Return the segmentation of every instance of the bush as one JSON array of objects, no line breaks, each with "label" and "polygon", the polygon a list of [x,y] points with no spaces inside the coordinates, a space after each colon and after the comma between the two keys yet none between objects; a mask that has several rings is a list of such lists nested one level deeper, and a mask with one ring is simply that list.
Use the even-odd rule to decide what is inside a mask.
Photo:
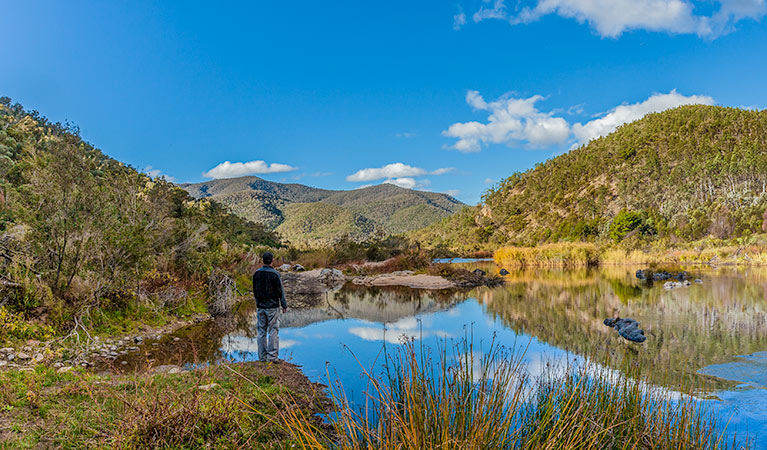
[{"label": "bush", "polygon": [[630,211],[623,209],[616,215],[611,224],[610,229],[610,237],[616,242],[617,242],[624,238],[630,232],[642,226],[643,222],[641,213]]}]

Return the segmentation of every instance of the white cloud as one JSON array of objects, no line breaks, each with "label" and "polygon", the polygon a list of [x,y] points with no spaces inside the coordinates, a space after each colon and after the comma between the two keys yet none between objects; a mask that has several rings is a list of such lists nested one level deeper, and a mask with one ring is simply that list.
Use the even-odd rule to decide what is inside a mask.
[{"label": "white cloud", "polygon": [[410,132],[401,132],[403,133],[398,133],[397,132],[396,137],[401,138],[411,138],[416,136],[416,133]]},{"label": "white cloud", "polygon": [[249,175],[261,174],[282,173],[297,170],[297,168],[286,164],[275,163],[269,164],[262,160],[257,160],[246,162],[237,162],[233,163],[228,160],[201,174],[205,177],[217,179],[224,178],[230,178]]},{"label": "white cloud", "polygon": [[654,94],[646,100],[638,103],[621,105],[609,111],[601,117],[590,121],[585,124],[577,123],[571,127],[577,141],[576,145],[584,144],[599,137],[604,136],[612,132],[620,125],[637,120],[650,113],[658,112],[684,105],[695,104],[713,105],[714,101],[711,97],[698,95],[684,96],[673,90],[667,94]]},{"label": "white cloud", "polygon": [[453,168],[440,168],[430,172],[424,169],[404,164],[399,162],[385,165],[379,168],[368,168],[362,169],[346,177],[347,181],[357,182],[362,181],[370,181],[382,179],[393,179],[405,177],[413,177],[427,175],[442,175],[455,169]]},{"label": "white cloud", "polygon": [[[455,123],[442,134],[459,140],[451,147],[463,152],[472,152],[479,151],[483,145],[494,144],[518,145],[534,148],[570,143],[574,147],[613,132],[619,125],[637,120],[649,113],[658,112],[684,105],[695,104],[713,105],[714,101],[711,97],[700,95],[685,96],[673,90],[667,94],[655,94],[642,102],[621,105],[601,114],[595,119],[585,123],[576,123],[572,125],[563,118],[554,116],[553,112],[542,112],[535,107],[535,103],[544,97],[537,95],[522,100],[506,95],[495,101],[489,103],[476,91],[468,91],[465,101],[475,109],[492,111],[486,123],[477,122]],[[485,183],[489,184],[494,181],[486,178]]]},{"label": "white cloud", "polygon": [[408,189],[412,189],[416,187],[417,182],[414,178],[406,177],[402,177],[393,179],[388,179],[383,183],[387,184],[391,184]]},{"label": "white cloud", "polygon": [[464,12],[460,11],[459,13],[453,16],[453,29],[456,30],[460,30],[460,29],[466,22],[466,16]]},{"label": "white cloud", "polygon": [[678,0],[538,0],[534,5],[517,7],[514,12],[509,12],[503,0],[496,0],[491,8],[483,6],[472,16],[475,23],[488,19],[498,19],[507,21],[513,25],[534,22],[547,15],[554,14],[567,18],[572,18],[581,23],[588,23],[600,36],[614,38],[629,30],[641,30],[682,34],[696,34],[702,37],[713,38],[733,31],[737,23],[745,19],[760,20],[767,12],[767,0],[719,0],[712,3],[716,5],[710,15],[696,14],[697,5],[707,9],[712,2],[706,1]]},{"label": "white cloud", "polygon": [[487,111],[491,112],[486,123],[476,122],[455,123],[443,132],[444,136],[458,138],[458,141],[451,147],[462,152],[475,152],[481,150],[482,144],[486,145],[491,143],[512,145],[517,144],[524,144],[530,147],[543,147],[554,144],[560,144],[566,141],[570,134],[569,126],[566,120],[538,110],[535,104],[544,98],[538,94],[528,98],[515,98],[509,95],[503,96],[497,100],[489,103],[476,91],[469,90],[466,96],[466,102],[476,110]]}]

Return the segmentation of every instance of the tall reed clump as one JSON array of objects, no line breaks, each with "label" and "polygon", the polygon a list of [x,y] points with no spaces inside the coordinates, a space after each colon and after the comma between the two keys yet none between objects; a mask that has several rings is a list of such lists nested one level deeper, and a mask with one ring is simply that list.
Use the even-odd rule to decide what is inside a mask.
[{"label": "tall reed clump", "polygon": [[532,247],[504,247],[497,250],[494,255],[495,262],[503,267],[510,268],[517,268],[533,266],[538,267],[585,267],[598,265],[600,260],[600,250],[597,245],[590,243],[555,243]]},{"label": "tall reed clump", "polygon": [[411,342],[405,344],[385,365],[385,376],[379,378],[364,370],[369,384],[368,395],[363,405],[351,405],[340,382],[330,389],[334,407],[329,428],[320,427],[288,408],[281,416],[282,425],[292,434],[296,448],[350,450],[395,449],[401,450],[436,449],[689,449],[715,450],[733,448],[715,428],[713,419],[693,400],[676,400],[643,383],[586,365],[580,368],[549,367],[541,377],[533,379],[528,375],[521,358],[495,345],[482,354],[465,340],[449,352],[441,348],[437,361]]}]

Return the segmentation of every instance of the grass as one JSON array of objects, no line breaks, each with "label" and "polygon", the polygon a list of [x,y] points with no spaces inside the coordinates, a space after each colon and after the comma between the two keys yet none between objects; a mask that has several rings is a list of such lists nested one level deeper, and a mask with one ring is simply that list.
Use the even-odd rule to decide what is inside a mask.
[{"label": "grass", "polygon": [[558,243],[554,244],[547,244],[535,247],[504,247],[497,250],[494,254],[494,260],[503,267],[510,268],[521,268],[530,266],[543,267],[573,267],[598,265],[600,261],[600,249],[597,245],[589,243]]},{"label": "grass", "polygon": [[377,449],[602,449],[684,449],[721,450],[737,447],[715,429],[713,418],[693,399],[676,400],[646,384],[589,366],[568,368],[560,373],[551,365],[540,378],[531,378],[524,368],[521,357],[495,346],[483,354],[465,340],[450,352],[442,347],[436,360],[410,342],[386,363],[386,375],[380,378],[365,370],[370,392],[363,405],[355,407],[348,400],[340,383],[332,390],[334,409],[331,431],[324,430],[288,408],[282,417],[283,427],[291,431],[298,449],[368,450]]},{"label": "grass", "polygon": [[157,448],[282,448],[290,439],[273,420],[279,409],[291,405],[294,414],[311,414],[319,407],[312,386],[296,367],[285,364],[242,363],[225,366],[210,367],[178,374],[119,376],[115,375],[98,375],[81,371],[59,374],[52,369],[39,367],[34,372],[0,371],[0,449],[37,448],[93,449],[111,448],[134,449]]}]

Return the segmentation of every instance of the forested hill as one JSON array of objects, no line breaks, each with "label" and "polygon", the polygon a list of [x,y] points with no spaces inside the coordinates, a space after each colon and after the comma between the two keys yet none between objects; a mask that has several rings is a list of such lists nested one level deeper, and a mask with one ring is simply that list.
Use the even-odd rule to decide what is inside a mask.
[{"label": "forested hill", "polygon": [[397,234],[427,226],[459,210],[464,204],[445,194],[411,190],[388,184],[384,184],[348,191],[323,190],[298,184],[285,184],[272,182],[256,177],[231,178],[181,186],[197,198],[212,198],[230,207],[234,212],[247,219],[262,223],[274,229],[289,242],[301,246],[325,246],[346,236],[358,242],[391,234]]},{"label": "forested hill", "polygon": [[490,249],[503,245],[527,245],[563,241],[595,241],[650,240],[691,241],[710,236],[721,238],[739,237],[767,231],[767,112],[710,106],[684,106],[672,110],[648,115],[638,121],[624,125],[611,134],[545,162],[526,172],[513,174],[485,194],[479,206],[466,209],[452,217],[412,235],[428,246],[441,246],[457,250]]},{"label": "forested hill", "polygon": [[80,138],[76,129],[46,120],[36,112],[28,112],[7,98],[0,98],[0,313],[5,308],[26,318],[33,311],[53,321],[67,321],[79,312],[105,309],[125,311],[152,306],[154,313],[170,308],[175,311],[182,307],[189,284],[206,280],[211,270],[229,267],[254,244],[277,245],[277,237],[262,225],[249,222],[227,211],[225,207],[209,200],[194,200],[185,190],[162,180],[155,180],[107,156]]}]

